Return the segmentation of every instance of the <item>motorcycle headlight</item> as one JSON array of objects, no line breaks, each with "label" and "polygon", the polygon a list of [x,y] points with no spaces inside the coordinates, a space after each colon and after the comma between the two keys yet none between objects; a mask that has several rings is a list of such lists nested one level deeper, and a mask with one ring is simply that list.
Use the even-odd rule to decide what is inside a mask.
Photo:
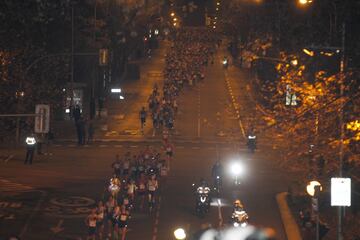
[{"label": "motorcycle headlight", "polygon": [[245,170],[243,165],[238,162],[234,163],[233,164],[231,167],[231,172],[235,175],[239,175],[243,174]]},{"label": "motorcycle headlight", "polygon": [[246,227],[247,225],[246,221],[245,223],[244,221],[242,224],[241,222],[241,227]]},{"label": "motorcycle headlight", "polygon": [[239,225],[239,223],[235,222],[233,224],[234,227],[238,227]]}]

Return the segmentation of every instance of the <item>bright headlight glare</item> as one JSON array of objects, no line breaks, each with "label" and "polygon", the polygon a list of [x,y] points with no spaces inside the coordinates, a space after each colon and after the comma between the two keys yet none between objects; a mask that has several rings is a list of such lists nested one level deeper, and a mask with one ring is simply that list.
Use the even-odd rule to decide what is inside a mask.
[{"label": "bright headlight glare", "polygon": [[235,175],[239,175],[244,173],[244,168],[242,164],[238,163],[233,163],[231,166],[231,172]]}]

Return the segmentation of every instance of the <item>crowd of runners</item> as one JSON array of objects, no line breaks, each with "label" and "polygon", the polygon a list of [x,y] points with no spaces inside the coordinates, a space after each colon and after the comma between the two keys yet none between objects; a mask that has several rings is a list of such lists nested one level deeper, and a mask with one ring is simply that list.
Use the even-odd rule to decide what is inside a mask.
[{"label": "crowd of runners", "polygon": [[144,135],[144,127],[148,113],[152,120],[153,128],[153,134],[154,136],[157,129],[168,130],[171,132],[174,128],[175,117],[178,112],[178,102],[177,98],[185,86],[192,86],[205,78],[205,68],[208,64],[209,60],[213,63],[213,56],[216,44],[216,40],[211,32],[207,30],[193,29],[186,29],[178,33],[171,47],[166,55],[164,74],[164,80],[161,93],[157,84],[154,85],[152,92],[148,99],[148,112],[144,106],[140,111],[141,130]]},{"label": "crowd of runners", "polygon": [[156,83],[148,100],[148,111],[144,106],[140,111],[141,130],[143,131],[147,116],[151,116],[154,132],[161,129],[163,137],[162,149],[158,150],[151,146],[147,146],[144,150],[137,153],[126,152],[123,156],[117,155],[111,166],[113,170],[113,175],[106,187],[104,197],[87,217],[84,221],[88,227],[88,240],[103,239],[125,239],[129,220],[133,211],[151,214],[156,203],[159,187],[163,185],[170,169],[170,165],[173,155],[174,147],[169,139],[174,127],[174,120],[178,110],[177,98],[183,89],[195,85],[205,77],[205,69],[209,61],[213,62],[213,57],[216,40],[208,30],[192,29],[179,31],[173,42],[171,49],[167,52],[164,73],[164,81],[160,92],[160,88]]},{"label": "crowd of runners", "polygon": [[88,227],[88,239],[94,240],[97,239],[111,239],[115,240],[120,239],[125,240],[129,220],[133,211],[152,214],[156,201],[160,185],[160,179],[163,184],[168,174],[170,164],[173,154],[173,146],[167,138],[164,138],[162,148],[159,150],[150,146],[146,146],[145,149],[135,154],[127,152],[122,156],[116,155],[115,161],[111,164],[113,174],[105,188],[104,201],[99,201],[98,204],[87,217],[85,222]]}]

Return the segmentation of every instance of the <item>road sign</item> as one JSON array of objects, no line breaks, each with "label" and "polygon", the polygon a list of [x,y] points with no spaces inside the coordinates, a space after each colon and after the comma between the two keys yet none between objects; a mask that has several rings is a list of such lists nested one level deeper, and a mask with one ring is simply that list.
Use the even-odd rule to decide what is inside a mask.
[{"label": "road sign", "polygon": [[331,178],[331,206],[351,206],[351,179],[349,178]]},{"label": "road sign", "polygon": [[49,132],[50,116],[50,107],[49,105],[41,104],[37,104],[35,108],[35,114],[37,114],[35,117],[35,122],[34,129],[35,133],[47,133]]}]

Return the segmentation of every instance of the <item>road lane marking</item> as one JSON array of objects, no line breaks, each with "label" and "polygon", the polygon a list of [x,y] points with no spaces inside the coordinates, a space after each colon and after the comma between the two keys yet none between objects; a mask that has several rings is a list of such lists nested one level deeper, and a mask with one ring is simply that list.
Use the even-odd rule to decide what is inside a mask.
[{"label": "road lane marking", "polygon": [[20,238],[23,239],[26,232],[30,223],[32,222],[32,220],[34,217],[39,211],[44,201],[47,194],[46,193],[46,192],[40,190],[36,190],[36,191],[41,193],[41,196],[35,208],[32,212],[30,216],[27,219],[19,235]]},{"label": "road lane marking", "polygon": [[134,148],[138,148],[138,146],[136,145],[132,145],[129,147]]},{"label": "road lane marking", "polygon": [[[238,121],[241,132],[244,138],[246,138],[246,136],[244,128],[242,123],[240,114],[238,114]],[[228,90],[232,100],[232,104],[235,110],[238,110],[237,103],[235,103],[235,98],[233,94],[233,93]],[[228,80],[228,75],[226,71],[225,74],[225,80],[229,86],[229,88],[231,88],[229,78]]]},{"label": "road lane marking", "polygon": [[200,91],[200,87],[199,85],[198,92],[198,127],[197,131],[198,129],[197,134],[198,138],[200,138],[201,134],[201,100]]},{"label": "road lane marking", "polygon": [[219,198],[217,202],[218,202],[218,213],[219,223],[219,227],[222,227],[223,223],[222,208],[221,199]]},{"label": "road lane marking", "polygon": [[11,192],[24,191],[28,191],[33,189],[32,187],[17,183],[15,183],[5,179],[0,179],[0,192]]},{"label": "road lane marking", "polygon": [[159,196],[157,209],[156,214],[154,225],[153,231],[152,240],[156,240],[157,238],[158,229],[159,219],[160,212],[161,200],[161,196]]},{"label": "road lane marking", "polygon": [[62,218],[61,221],[60,219],[56,226],[50,228],[50,229],[54,234],[58,234],[60,232],[64,230],[64,227],[63,229],[62,225],[64,221]]}]

